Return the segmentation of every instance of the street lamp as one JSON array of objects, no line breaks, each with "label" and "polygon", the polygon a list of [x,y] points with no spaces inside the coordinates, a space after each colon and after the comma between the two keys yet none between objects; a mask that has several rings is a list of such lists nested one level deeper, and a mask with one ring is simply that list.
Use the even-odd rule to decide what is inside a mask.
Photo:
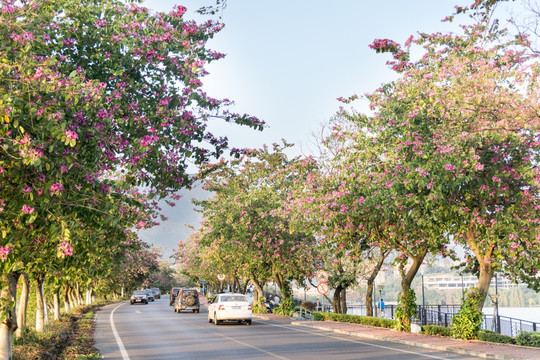
[{"label": "street lamp", "polygon": [[422,304],[425,309],[425,302],[424,285],[424,274],[422,270],[421,277],[422,294]]},{"label": "street lamp", "polygon": [[380,315],[382,317],[384,317],[384,313],[382,295],[382,291],[384,287],[383,283],[378,285],[379,293],[379,297]]},{"label": "street lamp", "polygon": [[464,285],[463,274],[461,274],[461,279],[462,295],[462,303],[464,303]]},{"label": "street lamp", "polygon": [[492,331],[498,332],[499,333],[500,332],[500,328],[498,312],[498,302],[499,294],[495,293],[497,294],[489,294],[490,298],[494,305],[493,321],[492,326]]}]

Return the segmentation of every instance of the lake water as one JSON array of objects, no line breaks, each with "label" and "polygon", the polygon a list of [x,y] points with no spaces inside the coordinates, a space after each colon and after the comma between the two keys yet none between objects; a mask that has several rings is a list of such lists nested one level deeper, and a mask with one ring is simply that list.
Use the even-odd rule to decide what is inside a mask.
[{"label": "lake water", "polygon": [[[521,320],[525,320],[533,322],[540,323],[540,307],[499,307],[499,315],[513,318]],[[493,315],[493,307],[484,307],[483,310],[484,314]]]}]

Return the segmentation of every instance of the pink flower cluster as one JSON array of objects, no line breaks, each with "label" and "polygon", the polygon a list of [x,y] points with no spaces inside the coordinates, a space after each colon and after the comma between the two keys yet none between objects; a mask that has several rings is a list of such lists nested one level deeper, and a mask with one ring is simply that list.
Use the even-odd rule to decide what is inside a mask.
[{"label": "pink flower cluster", "polygon": [[7,258],[7,257],[9,254],[13,249],[11,246],[3,246],[1,247],[0,248],[0,259],[3,263]]},{"label": "pink flower cluster", "polygon": [[73,139],[77,140],[78,138],[78,134],[76,132],[68,130],[65,130],[65,134],[68,139]]},{"label": "pink flower cluster", "polygon": [[27,206],[29,205],[24,204],[22,207],[21,211],[26,214],[30,214],[33,213],[35,209],[32,207]]},{"label": "pink flower cluster", "polygon": [[62,191],[64,190],[64,186],[61,183],[57,183],[50,186],[49,190],[51,194],[58,194]]},{"label": "pink flower cluster", "polygon": [[60,254],[62,257],[69,256],[73,255],[73,248],[71,244],[65,241],[64,241],[60,243],[57,249]]}]

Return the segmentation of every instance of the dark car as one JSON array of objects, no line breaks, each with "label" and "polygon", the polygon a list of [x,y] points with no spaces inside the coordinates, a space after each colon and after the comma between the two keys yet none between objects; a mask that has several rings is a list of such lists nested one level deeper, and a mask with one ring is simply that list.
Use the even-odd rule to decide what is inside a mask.
[{"label": "dark car", "polygon": [[169,304],[171,307],[174,303],[176,297],[178,293],[181,289],[180,287],[173,287],[171,290],[169,300]]},{"label": "dark car", "polygon": [[143,289],[143,291],[145,291],[147,293],[148,301],[152,301],[151,302],[155,301],[154,296],[154,294],[152,290],[150,289]]},{"label": "dark car", "polygon": [[161,297],[161,293],[159,288],[151,288],[152,292],[153,290],[153,295],[154,299],[160,299]]},{"label": "dark car", "polygon": [[200,305],[198,291],[195,289],[181,289],[178,294],[174,302],[174,311],[179,312],[183,310],[190,310],[196,313],[199,313],[199,309]]}]

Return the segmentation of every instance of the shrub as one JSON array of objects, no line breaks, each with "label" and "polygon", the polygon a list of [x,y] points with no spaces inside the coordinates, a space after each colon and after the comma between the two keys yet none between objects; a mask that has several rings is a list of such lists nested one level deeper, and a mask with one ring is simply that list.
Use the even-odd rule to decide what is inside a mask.
[{"label": "shrub", "polygon": [[315,303],[307,301],[303,301],[300,306],[308,310],[313,311],[315,310]]},{"label": "shrub", "polygon": [[516,340],[512,337],[500,334],[492,331],[482,330],[478,332],[478,339],[483,341],[495,343],[508,344],[516,344]]},{"label": "shrub", "polygon": [[396,322],[394,328],[399,331],[410,331],[411,323],[411,319],[417,316],[416,296],[413,289],[408,289],[407,295],[405,299],[402,298],[401,294],[399,295],[398,300],[398,306],[395,313]]},{"label": "shrub", "polygon": [[536,332],[519,331],[519,333],[517,337],[516,338],[516,344],[524,346],[539,347],[540,347],[540,333]]},{"label": "shrub", "polygon": [[450,328],[433,325],[425,325],[421,328],[423,328],[423,333],[428,335],[447,336],[451,336],[451,332]]},{"label": "shrub", "polygon": [[460,310],[453,316],[451,324],[451,333],[453,338],[468,339],[477,339],[481,326],[483,316],[482,312],[478,310],[478,305],[484,298],[480,293],[480,291],[476,288],[472,288],[468,293],[463,304],[462,305]]},{"label": "shrub", "polygon": [[371,326],[389,328],[394,328],[396,321],[391,319],[385,319],[373,317],[356,315],[338,314],[332,313],[328,313],[314,312],[314,321],[322,321],[327,320],[332,321],[352,323]]},{"label": "shrub", "polygon": [[289,316],[294,312],[295,306],[293,299],[290,297],[288,297],[283,299],[282,303],[278,307],[273,310],[273,313],[278,314],[285,315]]}]

